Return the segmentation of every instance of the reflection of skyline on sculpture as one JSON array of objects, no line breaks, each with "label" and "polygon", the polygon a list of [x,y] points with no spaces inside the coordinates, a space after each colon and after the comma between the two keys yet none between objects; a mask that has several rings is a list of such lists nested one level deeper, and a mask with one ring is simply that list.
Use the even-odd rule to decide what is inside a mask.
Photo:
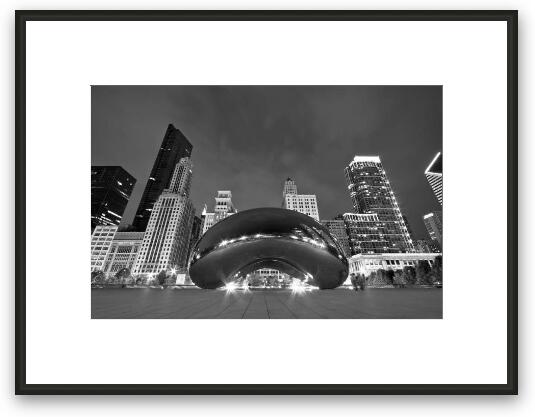
[{"label": "reflection of skyline on sculpture", "polygon": [[128,86],[100,86],[92,88],[92,165],[120,165],[138,180],[124,216],[127,223],[131,222],[168,124],[172,121],[194,145],[193,160],[195,167],[191,196],[198,215],[206,202],[210,211],[217,190],[232,190],[234,203],[239,210],[257,207],[280,207],[280,192],[284,179],[289,176],[297,181],[303,194],[317,194],[320,216],[327,219],[352,209],[348,198],[343,169],[355,154],[380,155],[390,177],[401,207],[419,238],[427,235],[421,217],[426,212],[440,209],[422,173],[436,152],[441,149],[441,87],[427,86],[418,87],[336,86],[271,87],[161,86],[132,87]]},{"label": "reflection of skyline on sculpture", "polygon": [[192,254],[189,272],[193,283],[202,288],[215,288],[248,278],[250,274],[263,269],[272,269],[302,280],[306,284],[321,288],[335,288],[344,282],[348,275],[348,263],[339,244],[332,237],[326,228],[319,224],[310,216],[291,210],[275,208],[259,208],[244,211],[230,216],[214,225],[201,237]]}]

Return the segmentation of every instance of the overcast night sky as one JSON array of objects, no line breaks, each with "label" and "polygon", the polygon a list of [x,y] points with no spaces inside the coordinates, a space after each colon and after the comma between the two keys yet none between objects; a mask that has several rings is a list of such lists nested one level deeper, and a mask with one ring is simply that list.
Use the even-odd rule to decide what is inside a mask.
[{"label": "overcast night sky", "polygon": [[344,176],[344,168],[355,155],[379,155],[392,185],[402,211],[407,217],[416,238],[428,238],[422,219],[423,214],[441,209],[424,175],[424,170],[437,152],[442,150],[442,86],[92,86],[92,165],[119,165],[136,178],[137,182],[123,218],[123,223],[131,223],[168,124],[172,123],[185,134],[193,146],[192,159],[194,164],[191,197],[199,215],[205,203],[212,211],[216,190],[231,190],[237,211],[258,207],[281,207],[283,182],[289,176],[296,181],[299,193],[317,195],[320,219],[329,219],[340,213],[351,211],[352,207]]}]

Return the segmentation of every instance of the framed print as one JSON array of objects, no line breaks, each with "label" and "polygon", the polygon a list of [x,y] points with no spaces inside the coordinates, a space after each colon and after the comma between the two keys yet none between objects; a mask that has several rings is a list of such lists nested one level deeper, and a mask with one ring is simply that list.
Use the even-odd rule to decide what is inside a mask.
[{"label": "framed print", "polygon": [[517,11],[16,11],[16,394],[517,394]]}]

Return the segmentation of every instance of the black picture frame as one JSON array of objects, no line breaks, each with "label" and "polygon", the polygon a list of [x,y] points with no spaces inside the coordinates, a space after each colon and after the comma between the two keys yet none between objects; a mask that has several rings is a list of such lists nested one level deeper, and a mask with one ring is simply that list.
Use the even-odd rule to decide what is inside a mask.
[{"label": "black picture frame", "polygon": [[[518,196],[517,152],[518,146],[518,110],[517,105],[518,73],[517,10],[494,10],[378,11],[168,11],[161,10],[145,11],[75,11],[23,10],[15,12],[15,75],[15,159],[16,163],[15,192],[15,261],[16,265],[15,284],[15,353],[15,394],[134,394],[150,395],[159,394],[253,394],[326,394],[330,395],[351,394],[517,394],[518,388],[517,262]],[[359,384],[252,384],[201,384],[195,385],[175,384],[27,384],[26,379],[26,201],[26,99],[26,21],[167,21],[224,20],[247,21],[267,21],[272,20],[299,21],[507,21],[507,384]]]}]

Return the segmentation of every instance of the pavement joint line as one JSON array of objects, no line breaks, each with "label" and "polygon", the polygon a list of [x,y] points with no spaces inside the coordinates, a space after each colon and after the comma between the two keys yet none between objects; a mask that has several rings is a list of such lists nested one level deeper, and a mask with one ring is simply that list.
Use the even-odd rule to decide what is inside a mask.
[{"label": "pavement joint line", "polygon": [[271,318],[269,309],[268,304],[266,298],[266,292],[263,292],[264,303],[265,303],[267,313],[268,317],[269,320]]},{"label": "pavement joint line", "polygon": [[252,293],[249,298],[249,301],[242,315],[241,319],[244,319],[247,311],[248,311],[248,310],[253,298],[253,297]]},{"label": "pavement joint line", "polygon": [[282,305],[285,307],[288,312],[292,315],[294,319],[297,319],[297,317],[289,307],[284,303],[280,297],[276,296],[276,297],[281,304]]}]

